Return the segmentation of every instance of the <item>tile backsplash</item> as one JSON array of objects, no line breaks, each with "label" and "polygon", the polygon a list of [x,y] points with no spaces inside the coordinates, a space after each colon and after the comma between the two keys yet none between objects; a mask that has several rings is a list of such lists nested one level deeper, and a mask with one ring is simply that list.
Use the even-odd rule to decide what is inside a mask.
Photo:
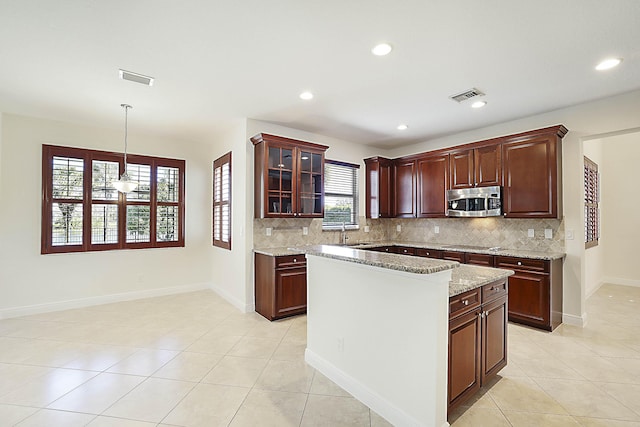
[{"label": "tile backsplash", "polygon": [[[564,252],[564,224],[562,220],[552,219],[507,219],[500,217],[483,218],[391,219],[369,219],[359,217],[359,230],[347,230],[348,243],[381,242],[385,241],[404,242],[416,242],[444,244],[460,244],[489,247],[497,246],[508,249],[519,249],[541,251]],[[335,244],[340,242],[340,230],[322,231],[322,219],[297,219],[254,219],[253,230],[254,247],[269,248],[318,244]],[[551,229],[552,238],[545,238],[545,229]],[[303,227],[308,227],[308,235],[303,235]],[[533,229],[534,237],[528,237],[529,229]],[[267,228],[271,228],[271,236],[266,236]],[[369,226],[369,232],[364,232],[365,226]]]}]

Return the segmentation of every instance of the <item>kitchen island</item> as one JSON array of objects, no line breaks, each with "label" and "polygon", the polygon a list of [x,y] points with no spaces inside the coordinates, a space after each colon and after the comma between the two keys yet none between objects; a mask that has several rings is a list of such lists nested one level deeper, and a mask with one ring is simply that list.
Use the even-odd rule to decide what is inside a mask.
[{"label": "kitchen island", "polygon": [[306,253],[308,274],[307,343],[305,359],[312,366],[395,425],[400,426],[446,426],[448,400],[449,304],[450,298],[477,290],[485,285],[505,279],[511,272],[507,270],[461,265],[457,262],[373,252],[338,246],[321,245],[301,249]]}]

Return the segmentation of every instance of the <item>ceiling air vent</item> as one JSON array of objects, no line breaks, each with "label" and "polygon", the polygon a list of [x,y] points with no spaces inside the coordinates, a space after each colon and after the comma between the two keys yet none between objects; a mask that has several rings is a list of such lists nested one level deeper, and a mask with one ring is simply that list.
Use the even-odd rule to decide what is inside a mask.
[{"label": "ceiling air vent", "polygon": [[121,79],[130,81],[142,84],[149,86],[153,85],[154,78],[152,77],[120,69],[119,71],[119,75]]},{"label": "ceiling air vent", "polygon": [[456,95],[450,96],[450,99],[459,102],[459,103],[472,98],[479,96],[484,96],[485,94],[483,92],[476,88],[471,88],[473,89],[468,90]]}]

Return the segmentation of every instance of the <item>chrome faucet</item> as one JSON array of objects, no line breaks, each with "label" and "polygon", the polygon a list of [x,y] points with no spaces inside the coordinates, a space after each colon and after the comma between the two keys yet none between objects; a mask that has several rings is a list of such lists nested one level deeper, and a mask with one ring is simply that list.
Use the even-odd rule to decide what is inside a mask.
[{"label": "chrome faucet", "polygon": [[343,222],[341,228],[341,243],[342,245],[346,245],[347,244],[348,236],[347,237],[345,222]]}]

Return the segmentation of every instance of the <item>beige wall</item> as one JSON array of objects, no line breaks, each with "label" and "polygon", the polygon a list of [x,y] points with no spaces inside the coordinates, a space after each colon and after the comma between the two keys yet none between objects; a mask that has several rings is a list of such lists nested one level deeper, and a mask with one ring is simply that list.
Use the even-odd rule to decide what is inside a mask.
[{"label": "beige wall", "polygon": [[608,137],[602,139],[603,160],[601,174],[602,179],[601,192],[601,204],[604,276],[603,282],[625,285],[640,286],[640,268],[638,264],[638,243],[640,239],[640,199],[637,195],[638,191],[637,171],[640,164],[640,128],[634,132]]},{"label": "beige wall", "polygon": [[[603,236],[599,239],[599,244],[585,250],[584,264],[585,272],[585,280],[584,284],[586,296],[590,295],[598,289],[603,284],[604,276],[604,254],[607,238]],[[601,189],[607,176],[603,174],[603,143],[602,139],[594,139],[583,142],[584,156],[598,164],[598,169],[600,176]]]},{"label": "beige wall", "polygon": [[129,151],[133,153],[186,159],[186,247],[139,250],[40,255],[41,201],[41,144],[48,144],[114,151],[123,151],[123,131],[83,126],[14,115],[4,114],[1,138],[0,179],[0,317],[107,302],[115,298],[125,299],[205,287],[209,286],[210,275],[207,266],[208,234],[201,231],[209,227],[210,220],[208,163],[202,154],[202,147],[193,143],[141,136],[135,129],[134,120],[130,120]]}]

